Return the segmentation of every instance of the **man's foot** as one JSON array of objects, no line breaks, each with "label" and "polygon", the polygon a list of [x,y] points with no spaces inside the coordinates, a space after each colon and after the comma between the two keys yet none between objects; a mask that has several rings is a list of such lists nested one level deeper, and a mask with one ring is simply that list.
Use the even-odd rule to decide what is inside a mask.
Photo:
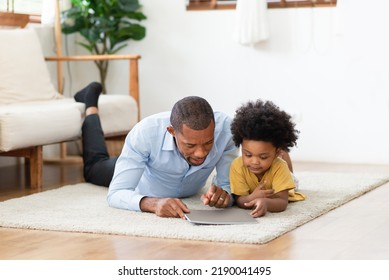
[{"label": "man's foot", "polygon": [[86,109],[90,107],[98,107],[98,102],[99,96],[102,91],[102,87],[100,83],[96,82],[93,82],[78,92],[74,95],[74,99],[78,102],[80,102],[85,103],[85,107]]}]

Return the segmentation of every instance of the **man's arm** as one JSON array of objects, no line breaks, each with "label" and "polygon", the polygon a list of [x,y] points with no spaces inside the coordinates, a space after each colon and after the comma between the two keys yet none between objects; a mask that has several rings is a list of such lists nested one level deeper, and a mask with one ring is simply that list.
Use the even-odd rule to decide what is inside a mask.
[{"label": "man's arm", "polygon": [[127,137],[121,154],[116,162],[114,174],[109,187],[107,198],[109,206],[116,208],[130,210],[141,211],[139,204],[143,196],[135,191],[143,174],[149,154],[149,150],[141,132],[140,134],[141,129],[133,128]]},{"label": "man's arm", "polygon": [[184,218],[184,213],[188,213],[189,209],[180,199],[170,198],[159,198],[140,195],[137,189],[150,155],[151,151],[150,145],[143,133],[144,130],[134,128],[126,139],[122,152],[116,163],[114,175],[109,188],[107,199],[110,206],[122,209],[138,211],[150,212],[162,217],[177,217]]},{"label": "man's arm", "polygon": [[[129,160],[125,157],[119,157],[115,167],[114,175],[109,187],[107,199],[109,206],[116,208],[128,210],[140,211],[139,203],[143,197],[142,195],[138,194],[135,190],[143,173],[143,169],[138,163],[134,163],[134,166],[135,167],[130,167],[133,160]],[[140,168],[136,168],[137,165]]]},{"label": "man's arm", "polygon": [[216,165],[216,175],[212,183],[211,187],[208,191],[203,197],[203,202],[204,204],[221,208],[232,206],[234,200],[231,194],[230,183],[230,167],[232,162],[238,155],[239,149],[235,145],[232,139],[231,130],[230,132],[231,119],[227,116],[223,121],[221,131],[217,138],[216,144],[219,151],[223,151],[220,158]]}]

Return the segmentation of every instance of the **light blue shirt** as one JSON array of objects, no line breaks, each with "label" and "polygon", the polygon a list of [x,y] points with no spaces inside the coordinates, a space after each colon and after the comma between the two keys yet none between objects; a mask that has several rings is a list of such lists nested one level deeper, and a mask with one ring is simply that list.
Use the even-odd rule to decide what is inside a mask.
[{"label": "light blue shirt", "polygon": [[204,163],[199,166],[190,166],[178,150],[173,137],[166,129],[170,124],[170,112],[164,112],[147,117],[137,124],[128,134],[121,154],[117,160],[113,177],[109,189],[107,199],[110,206],[117,208],[140,211],[140,201],[143,197],[182,198],[191,196],[199,192],[204,186],[212,171],[216,168],[216,177],[213,183],[230,193],[229,171],[232,160],[238,156],[238,148],[234,145],[230,129],[231,119],[225,113],[215,112],[215,134],[214,145]]}]

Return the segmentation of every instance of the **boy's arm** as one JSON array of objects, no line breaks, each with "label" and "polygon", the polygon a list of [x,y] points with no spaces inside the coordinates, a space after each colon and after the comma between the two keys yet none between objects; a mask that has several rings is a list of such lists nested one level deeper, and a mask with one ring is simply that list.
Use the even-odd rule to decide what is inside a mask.
[{"label": "boy's arm", "polygon": [[[245,196],[237,196],[236,202],[238,206],[239,207],[249,209],[253,208],[256,204],[256,200],[259,199],[263,199],[266,204],[267,211],[272,212],[280,212],[284,211],[287,207],[288,203],[288,190],[285,190],[278,193],[274,194],[273,194],[269,197],[261,196],[263,197],[256,197],[252,194],[256,194],[254,192],[249,195]],[[265,190],[261,192],[263,192],[270,191],[274,191],[272,190]]]},{"label": "boy's arm", "polygon": [[266,198],[265,201],[266,201],[267,209],[270,212],[280,212],[284,211],[287,207],[288,203],[288,199],[289,193],[288,195],[288,190],[284,190],[275,194],[270,198]]},{"label": "boy's arm", "polygon": [[270,198],[273,196],[274,192],[274,190],[273,189],[269,189],[265,190],[263,189],[265,186],[267,182],[266,179],[264,182],[257,187],[255,189],[251,194],[247,195],[243,195],[239,196],[237,195],[234,197],[238,200],[236,202],[239,207],[246,208],[251,208],[249,207],[245,207],[245,205],[244,204],[254,200],[254,199],[261,198]]}]

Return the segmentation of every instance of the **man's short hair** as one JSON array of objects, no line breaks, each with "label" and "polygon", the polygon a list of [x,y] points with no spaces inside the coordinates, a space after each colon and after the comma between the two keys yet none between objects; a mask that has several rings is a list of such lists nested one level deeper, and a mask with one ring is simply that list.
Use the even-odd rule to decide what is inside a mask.
[{"label": "man's short hair", "polygon": [[176,131],[182,132],[182,128],[183,124],[194,130],[203,130],[207,128],[212,120],[214,123],[214,115],[213,110],[209,103],[203,98],[196,96],[188,96],[176,102],[172,109],[170,119],[171,124]]}]

